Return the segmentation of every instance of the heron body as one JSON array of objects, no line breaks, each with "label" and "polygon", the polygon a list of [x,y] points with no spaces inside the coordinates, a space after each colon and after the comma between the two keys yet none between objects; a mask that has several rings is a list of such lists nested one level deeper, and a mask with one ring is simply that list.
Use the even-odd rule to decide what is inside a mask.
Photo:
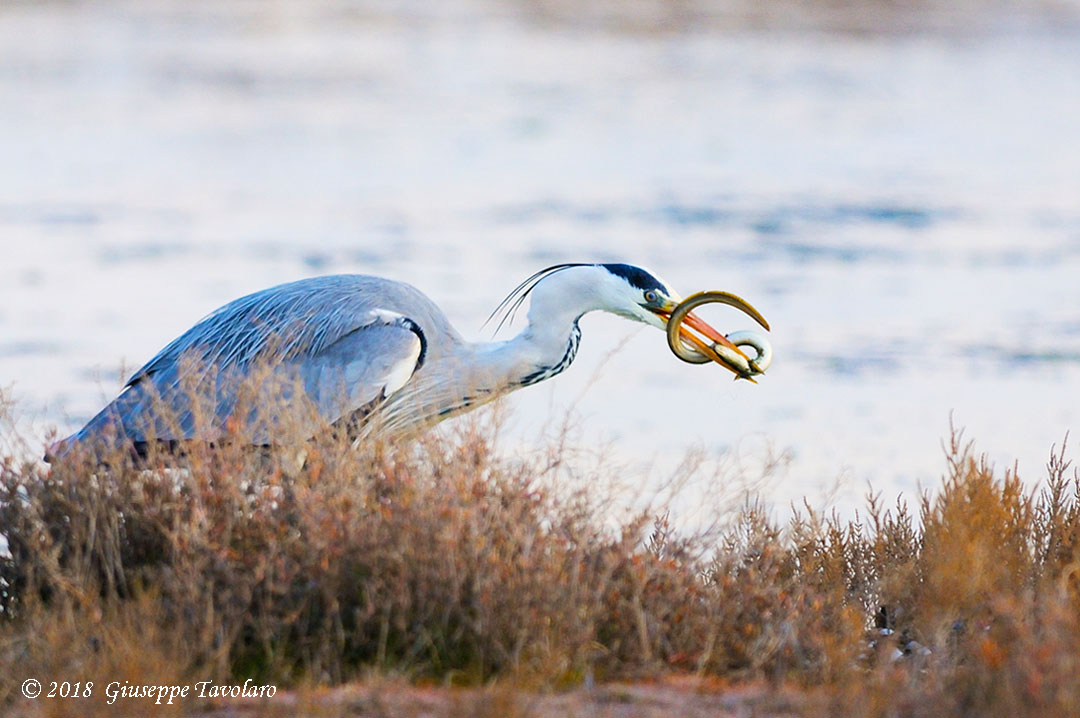
[{"label": "heron body", "polygon": [[590,311],[606,311],[662,328],[678,298],[661,279],[641,268],[623,264],[567,264],[544,269],[523,282],[500,306],[507,316],[529,297],[528,325],[512,339],[490,343],[465,341],[434,302],[410,284],[367,275],[340,275],[311,278],[277,286],[234,300],[207,316],[169,344],[131,377],[120,395],[76,433],[50,448],[50,459],[81,443],[119,441],[140,450],[155,442],[216,441],[243,426],[245,439],[258,444],[296,443],[330,425],[341,426],[359,438],[373,431],[395,434],[406,433],[490,401],[501,394],[551,378],[574,360],[580,339],[579,318]]}]

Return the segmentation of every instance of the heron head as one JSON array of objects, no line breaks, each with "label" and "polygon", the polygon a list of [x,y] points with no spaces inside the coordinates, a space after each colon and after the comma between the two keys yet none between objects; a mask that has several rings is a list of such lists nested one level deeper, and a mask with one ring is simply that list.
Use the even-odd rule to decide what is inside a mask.
[{"label": "heron head", "polygon": [[549,267],[534,274],[517,286],[496,308],[487,320],[499,319],[496,332],[508,321],[512,321],[517,310],[526,299],[530,299],[529,318],[532,325],[538,329],[556,317],[567,316],[573,321],[589,311],[601,310],[664,329],[667,323],[654,312],[658,308],[668,308],[669,314],[681,298],[656,276],[643,268],[626,264],[566,263]]},{"label": "heron head", "polygon": [[[600,310],[666,330],[672,314],[683,298],[654,273],[638,266],[619,263],[584,264],[573,263],[552,266],[538,272],[524,281],[495,309],[488,321],[500,315],[499,328],[508,320],[527,297],[532,297],[529,313],[530,325],[537,331],[550,324],[553,317],[564,316],[574,320],[589,311]],[[701,347],[701,340],[694,340],[688,326],[709,339],[717,350],[706,354],[738,375],[745,376],[746,368],[751,361],[740,348],[691,311],[683,317],[679,327],[679,335]]]},{"label": "heron head", "polygon": [[599,309],[636,321],[651,325],[663,330],[666,326],[666,322],[656,311],[668,307],[668,314],[682,299],[664,281],[652,272],[637,266],[619,263],[595,264],[599,280],[595,286]]},{"label": "heron head", "polygon": [[[682,298],[661,279],[651,272],[636,266],[624,264],[597,264],[616,279],[611,283],[611,293],[607,305],[602,308],[610,312],[666,330],[672,314]],[[746,366],[752,365],[764,372],[772,353],[758,347],[759,355],[754,364],[738,346],[694,313],[686,314],[679,328],[679,335],[700,346],[700,341],[694,342],[687,327],[692,328],[713,342],[713,350],[707,355],[740,376],[746,376]],[[739,308],[753,316],[758,312],[747,305]],[[747,344],[753,344],[748,337]]]}]

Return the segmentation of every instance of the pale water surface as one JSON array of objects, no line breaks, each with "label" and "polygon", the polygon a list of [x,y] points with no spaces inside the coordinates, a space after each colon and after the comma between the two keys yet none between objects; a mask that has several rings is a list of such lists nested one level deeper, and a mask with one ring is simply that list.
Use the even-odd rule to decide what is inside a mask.
[{"label": "pale water surface", "polygon": [[[630,467],[671,467],[690,445],[753,469],[771,455],[784,459],[768,493],[779,505],[805,494],[819,498],[839,479],[833,500],[847,511],[871,483],[889,497],[937,482],[950,415],[997,461],[1037,481],[1050,445],[1078,426],[1080,390],[1080,36],[1068,29],[995,27],[985,32],[828,33],[683,26],[658,32],[549,21],[510,5],[461,2],[420,4],[103,2],[0,4],[0,384],[11,388],[30,431],[75,428],[114,395],[123,377],[206,312],[241,294],[298,277],[340,272],[375,273],[412,282],[441,304],[467,338],[485,338],[481,322],[504,294],[534,270],[559,261],[626,261],[651,267],[684,293],[718,287],[751,299],[771,321],[777,362],[758,387],[672,358],[660,333],[607,316],[586,316],[579,359],[562,377],[514,395],[511,440],[529,443],[548,418],[576,405],[585,445],[606,444]],[[733,312],[711,316],[727,332],[749,324]]]}]

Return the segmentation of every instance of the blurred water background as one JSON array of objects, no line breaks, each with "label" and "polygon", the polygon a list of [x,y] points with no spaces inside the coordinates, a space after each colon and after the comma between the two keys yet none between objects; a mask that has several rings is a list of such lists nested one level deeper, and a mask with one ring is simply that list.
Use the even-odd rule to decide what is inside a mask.
[{"label": "blurred water background", "polygon": [[[1048,451],[1080,417],[1080,6],[1077,2],[669,1],[216,2],[212,1],[0,2],[0,383],[16,400],[25,432],[74,429],[113,397],[125,376],[203,314],[244,293],[305,276],[342,272],[374,273],[412,282],[438,302],[468,339],[488,338],[480,325],[500,298],[535,269],[561,261],[624,261],[649,266],[685,294],[708,288],[731,290],[751,300],[771,320],[777,360],[759,386],[738,382],[718,368],[683,365],[669,354],[661,334],[609,316],[586,316],[579,359],[562,377],[514,395],[508,441],[528,445],[549,419],[575,407],[583,446],[604,446],[632,471],[665,472],[693,445],[749,475],[772,465],[768,495],[779,507],[806,494],[849,511],[871,483],[889,499],[937,482],[950,416],[998,462],[1036,481]],[[749,326],[738,314],[709,315],[725,332]]]}]

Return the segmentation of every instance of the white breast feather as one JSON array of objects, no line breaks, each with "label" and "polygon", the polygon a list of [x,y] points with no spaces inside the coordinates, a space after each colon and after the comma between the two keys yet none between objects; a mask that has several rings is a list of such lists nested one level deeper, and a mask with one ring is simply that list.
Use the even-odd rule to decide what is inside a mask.
[{"label": "white breast feather", "polygon": [[413,375],[422,347],[420,339],[414,333],[410,349],[407,355],[392,366],[387,378],[383,391],[384,396],[389,396],[403,387]]}]

